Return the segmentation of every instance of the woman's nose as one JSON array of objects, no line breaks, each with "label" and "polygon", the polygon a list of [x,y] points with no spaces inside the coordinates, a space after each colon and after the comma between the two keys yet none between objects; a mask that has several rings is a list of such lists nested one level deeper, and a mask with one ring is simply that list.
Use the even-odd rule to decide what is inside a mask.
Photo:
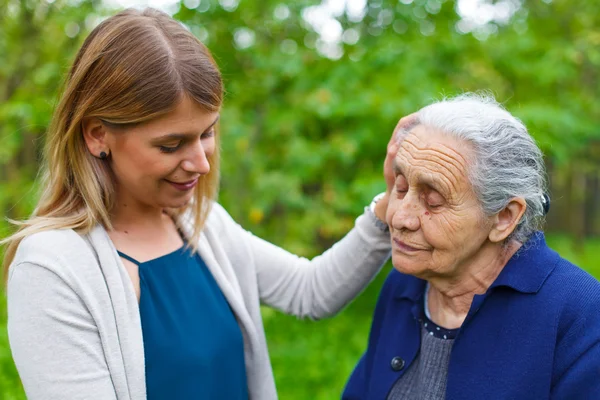
[{"label": "woman's nose", "polygon": [[193,173],[197,173],[203,175],[209,173],[210,169],[210,164],[208,160],[208,156],[200,139],[195,145],[193,149],[182,163],[182,167],[185,171]]},{"label": "woman's nose", "polygon": [[420,217],[419,219],[421,205],[419,203],[417,194],[409,191],[406,194],[403,199],[397,199],[391,202],[389,206],[393,208],[392,220],[391,222],[392,228],[398,230],[407,229],[414,232],[420,228]]}]

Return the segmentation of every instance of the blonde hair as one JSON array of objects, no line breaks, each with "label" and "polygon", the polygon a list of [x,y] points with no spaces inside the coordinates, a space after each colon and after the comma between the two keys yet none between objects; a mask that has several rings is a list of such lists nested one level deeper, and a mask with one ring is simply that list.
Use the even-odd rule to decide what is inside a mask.
[{"label": "blonde hair", "polygon": [[[14,223],[19,226],[18,231],[0,243],[8,244],[4,260],[4,281],[19,244],[26,237],[38,232],[54,229],[72,229],[84,235],[99,223],[111,230],[110,211],[113,206],[115,189],[111,171],[106,162],[93,156],[86,147],[81,128],[83,118],[95,117],[113,125],[124,126],[150,121],[173,110],[184,97],[190,98],[209,112],[217,111],[222,104],[223,92],[221,75],[208,49],[180,24],[163,12],[149,8],[141,11],[130,9],[121,12],[102,22],[88,36],[79,51],[67,78],[62,96],[47,132],[40,198],[30,218],[24,221]],[[216,150],[209,160],[211,168],[207,175],[202,176],[195,190],[194,200],[180,210],[171,210],[177,217],[187,210],[191,211],[194,221],[194,230],[189,241],[194,250],[213,201],[217,195],[219,179],[219,135],[216,135]]]}]

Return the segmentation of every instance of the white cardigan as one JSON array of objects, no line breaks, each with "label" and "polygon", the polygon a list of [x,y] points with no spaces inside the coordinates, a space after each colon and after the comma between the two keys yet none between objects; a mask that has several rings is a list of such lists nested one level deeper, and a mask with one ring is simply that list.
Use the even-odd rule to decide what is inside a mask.
[{"label": "white cardigan", "polygon": [[[105,229],[98,225],[87,235],[82,236],[71,230],[56,230],[34,234],[22,241],[9,271],[8,295],[8,332],[13,357],[29,400],[54,399],[142,400],[146,398],[144,352],[138,302],[130,279]],[[277,398],[260,311],[261,303],[300,317],[320,318],[332,315],[339,311],[363,289],[377,273],[390,254],[390,234],[383,233],[368,215],[359,215],[354,229],[344,238],[323,254],[310,261],[293,255],[251,234],[235,223],[223,208],[215,202],[199,243],[199,252],[232,308],[243,333],[246,370],[250,400],[268,400]],[[184,234],[189,235],[191,231],[190,220],[182,223]]]}]

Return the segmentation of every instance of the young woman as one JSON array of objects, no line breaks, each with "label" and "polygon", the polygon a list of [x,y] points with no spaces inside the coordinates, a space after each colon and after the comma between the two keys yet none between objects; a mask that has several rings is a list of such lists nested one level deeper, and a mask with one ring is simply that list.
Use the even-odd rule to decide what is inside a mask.
[{"label": "young woman", "polygon": [[[29,399],[241,399],[275,399],[276,393],[260,312],[260,302],[300,317],[320,318],[336,313],[366,286],[390,255],[390,241],[384,219],[388,194],[357,218],[355,228],[330,250],[310,261],[291,254],[244,231],[216,201],[219,166],[219,137],[217,129],[222,98],[221,74],[207,49],[178,23],[160,11],[149,9],[143,11],[127,10],[104,21],[89,35],[76,57],[48,132],[42,194],[34,213],[6,243],[8,326],[12,354]],[[388,156],[385,173],[388,182],[393,177]]]}]

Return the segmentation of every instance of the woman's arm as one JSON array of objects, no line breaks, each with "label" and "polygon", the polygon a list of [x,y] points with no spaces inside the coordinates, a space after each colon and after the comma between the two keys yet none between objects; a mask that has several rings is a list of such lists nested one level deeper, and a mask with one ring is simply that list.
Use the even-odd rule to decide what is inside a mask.
[{"label": "woman's arm", "polygon": [[[381,230],[366,212],[357,218],[355,226],[345,237],[321,255],[310,260],[295,255],[253,235],[236,224],[223,208],[215,204],[214,211],[221,226],[219,237],[232,263],[238,265],[242,268],[250,263],[254,265],[260,299],[265,304],[292,315],[317,319],[329,316],[339,311],[361,291],[374,277],[388,258],[390,253],[390,244],[389,233]],[[248,282],[239,282],[242,286]]]},{"label": "woman's arm", "polygon": [[116,399],[115,391],[109,373],[97,328],[85,305],[76,293],[64,280],[48,269],[36,264],[26,262],[11,266],[10,276],[7,289],[8,305],[8,332],[12,354],[28,399],[33,400],[74,399]]}]

